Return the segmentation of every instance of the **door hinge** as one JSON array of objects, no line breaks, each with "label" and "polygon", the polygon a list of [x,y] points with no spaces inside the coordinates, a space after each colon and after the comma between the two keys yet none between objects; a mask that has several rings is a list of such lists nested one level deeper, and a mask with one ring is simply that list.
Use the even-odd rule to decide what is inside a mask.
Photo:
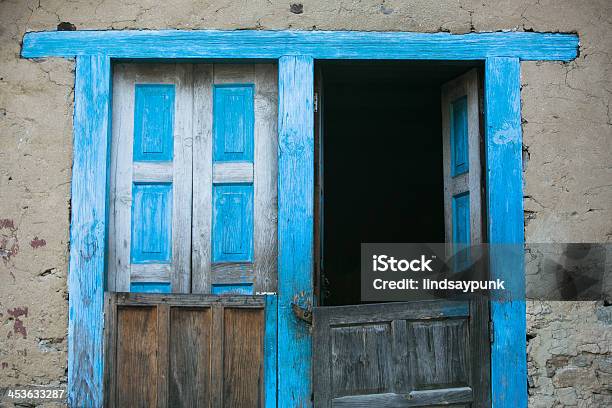
[{"label": "door hinge", "polygon": [[313,98],[314,111],[315,113],[318,112],[318,92],[314,92],[314,100]]},{"label": "door hinge", "polygon": [[489,336],[491,345],[493,343],[494,343],[495,338],[494,335],[494,323],[495,322],[491,321],[489,323]]},{"label": "door hinge", "polygon": [[312,325],[312,309],[309,307],[305,308],[295,303],[291,303],[292,310],[297,319],[301,320],[310,325]]}]

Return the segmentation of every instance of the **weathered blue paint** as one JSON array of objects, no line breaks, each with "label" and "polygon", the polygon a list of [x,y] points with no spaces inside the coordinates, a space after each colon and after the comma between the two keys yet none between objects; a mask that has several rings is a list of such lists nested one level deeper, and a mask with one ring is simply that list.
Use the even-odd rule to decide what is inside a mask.
[{"label": "weathered blue paint", "polygon": [[136,182],[132,188],[133,198],[132,202],[131,231],[131,263],[167,263],[171,262],[172,234],[172,185],[164,183],[140,184]]},{"label": "weathered blue paint", "polygon": [[470,196],[468,191],[457,195],[452,198],[452,229],[453,243],[468,244],[471,242],[470,237]]},{"label": "weathered blue paint", "polygon": [[140,282],[138,283],[131,283],[130,288],[130,292],[141,293],[171,293],[171,287],[170,283],[154,282]]},{"label": "weathered blue paint", "polygon": [[451,160],[451,173],[452,177],[465,173],[469,171],[468,122],[467,96],[462,96],[451,103],[450,126]]},{"label": "weathered blue paint", "polygon": [[265,408],[277,408],[277,316],[277,295],[265,295],[266,302],[265,309],[265,322],[264,345],[264,376]]},{"label": "weathered blue paint", "polygon": [[278,406],[283,407],[307,407],[311,405],[311,334],[306,324],[296,318],[292,312],[292,302],[304,307],[313,307],[313,244],[314,126],[313,98],[314,86],[314,60],[306,56],[287,56],[279,59],[279,119],[278,124],[279,146],[278,175],[278,288],[279,294],[278,319]]},{"label": "weathered blue paint", "polygon": [[460,60],[481,59],[498,56],[516,57],[525,60],[558,60],[567,61],[576,57],[578,49],[578,36],[574,34],[519,32],[473,33],[457,35],[445,33],[368,32],[340,31],[275,31],[253,30],[218,31],[177,30],[155,31],[112,31],[67,31],[28,33],[23,38],[22,56],[28,58],[101,54],[116,58],[165,58],[276,59],[286,55],[306,55],[316,59],[427,59]]},{"label": "weathered blue paint", "polygon": [[110,138],[111,65],[108,56],[79,56],[76,62],[72,186],[70,239],[71,247],[68,279],[69,303],[68,348],[68,404],[74,407],[101,407],[103,403],[103,300],[105,284],[105,262],[108,203],[108,181]]},{"label": "weathered blue paint", "polygon": [[252,84],[226,84],[224,85],[215,85],[214,89],[213,116],[213,158],[214,162],[233,161],[253,161],[254,139],[254,88]]},{"label": "weathered blue paint", "polygon": [[[107,213],[111,65],[110,58],[141,59],[213,58],[218,59],[279,59],[279,239],[278,374],[279,406],[310,406],[310,336],[307,328],[291,314],[292,301],[308,307],[312,304],[312,207],[313,161],[312,84],[313,59],[397,59],[486,60],[487,136],[489,235],[491,242],[523,243],[520,140],[519,60],[572,60],[578,55],[578,35],[518,32],[474,33],[462,35],[418,33],[258,31],[125,31],[28,32],[23,38],[22,57],[29,58],[77,56],[75,96],[71,239],[69,286],[68,397],[71,406],[102,406],[102,340],[105,236]],[[492,389],[494,406],[526,406],[525,319],[525,302],[496,302],[492,305],[495,339],[492,352]],[[516,265],[492,265],[493,272],[520,288],[524,278],[522,273],[508,273],[522,270],[522,260],[515,259]]]},{"label": "weathered blue paint", "polygon": [[134,140],[133,157],[134,161],[171,161],[173,154],[173,133],[175,89],[174,85],[151,84],[136,84],[135,91],[134,134]]},{"label": "weathered blue paint", "polygon": [[520,100],[520,61],[516,58],[487,58],[485,68],[486,165],[488,221],[488,234],[491,247],[491,277],[505,280],[514,290],[513,300],[495,299],[491,302],[491,316],[494,323],[493,327],[494,339],[491,352],[492,390],[493,407],[527,407],[526,326],[525,302],[520,298],[520,291],[524,291],[524,261],[522,256],[496,256],[496,251],[508,252],[504,246],[509,244],[521,247],[524,241],[522,174],[522,146]]},{"label": "weathered blue paint", "polygon": [[213,295],[222,295],[226,294],[241,295],[253,295],[253,283],[236,283],[234,284],[212,284],[211,291]]},{"label": "weathered blue paint", "polygon": [[253,261],[253,184],[218,184],[213,186],[213,213],[212,236],[212,262],[230,262]]}]

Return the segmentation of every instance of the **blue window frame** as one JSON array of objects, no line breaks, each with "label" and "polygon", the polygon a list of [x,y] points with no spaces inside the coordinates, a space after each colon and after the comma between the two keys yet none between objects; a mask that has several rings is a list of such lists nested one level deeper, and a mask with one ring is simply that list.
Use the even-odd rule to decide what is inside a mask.
[{"label": "blue window frame", "polygon": [[[265,337],[278,340],[278,375],[265,388],[278,391],[277,400],[270,399],[270,406],[292,407],[310,405],[311,388],[310,373],[311,340],[309,332],[290,312],[296,291],[299,303],[313,304],[313,177],[314,173],[313,68],[315,59],[485,60],[485,108],[488,235],[490,243],[520,243],[524,241],[522,197],[520,90],[520,60],[548,60],[569,61],[577,57],[578,37],[572,34],[521,32],[476,33],[461,35],[433,33],[294,31],[129,31],[87,31],[27,33],[23,40],[22,57],[27,58],[56,57],[76,58],[70,271],[68,283],[70,295],[68,378],[68,398],[71,406],[101,406],[103,369],[103,309],[106,239],[111,100],[111,59],[258,59],[277,60],[279,68],[278,279],[277,332]],[[495,338],[491,353],[493,406],[498,407],[527,407],[525,331],[525,301],[492,300],[491,309]],[[492,275],[518,286],[523,285],[522,259],[491,265]]]}]

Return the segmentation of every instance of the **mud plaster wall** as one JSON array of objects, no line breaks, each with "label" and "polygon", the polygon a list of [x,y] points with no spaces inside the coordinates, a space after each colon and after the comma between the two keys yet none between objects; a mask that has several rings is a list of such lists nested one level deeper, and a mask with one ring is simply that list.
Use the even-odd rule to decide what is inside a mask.
[{"label": "mud plaster wall", "polygon": [[[32,61],[19,59],[20,43],[25,31],[54,30],[60,22],[70,22],[80,29],[207,29],[397,30],[406,31],[463,33],[473,31],[520,30],[578,32],[581,40],[580,58],[570,63],[522,63],[522,84],[525,173],[525,221],[528,242],[610,242],[612,238],[612,114],[610,110],[612,33],[612,4],[609,0],[576,2],[567,0],[499,1],[303,1],[292,5],[289,1],[205,1],[171,0],[160,3],[148,0],[52,1],[0,0],[0,386],[66,383],[67,290],[66,285],[69,228],[74,61],[58,59]],[[612,406],[612,307],[590,303],[539,303],[528,305],[529,343],[529,390],[531,406]]]}]

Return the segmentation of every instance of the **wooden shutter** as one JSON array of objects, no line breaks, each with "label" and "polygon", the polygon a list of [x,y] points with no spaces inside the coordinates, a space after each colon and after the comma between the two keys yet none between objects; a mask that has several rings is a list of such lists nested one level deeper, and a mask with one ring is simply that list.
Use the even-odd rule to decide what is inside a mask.
[{"label": "wooden shutter", "polygon": [[192,171],[192,65],[168,64],[119,64],[114,67],[113,106],[113,137],[111,150],[109,252],[109,289],[114,291],[173,292],[189,292],[190,287]]},{"label": "wooden shutter", "polygon": [[194,184],[192,286],[194,293],[230,294],[250,294],[276,291],[277,239],[277,69],[273,64],[215,64],[198,66],[195,85],[196,135],[194,142]]},{"label": "wooden shutter", "polygon": [[110,291],[239,294],[276,291],[277,239],[277,67],[272,64],[118,64],[114,67],[113,106],[113,135],[112,139],[108,287]]},{"label": "wooden shutter", "polygon": [[444,198],[446,242],[458,245],[479,244],[483,242],[482,213],[481,199],[482,195],[481,166],[481,149],[478,70],[474,69],[442,86],[442,102],[444,175]]},{"label": "wooden shutter", "polygon": [[[252,407],[275,406],[276,358],[275,336],[268,334],[276,330],[276,298],[272,296],[223,296],[167,294],[116,294],[107,294],[105,330],[105,407]],[[272,400],[266,402],[266,393]]]}]

